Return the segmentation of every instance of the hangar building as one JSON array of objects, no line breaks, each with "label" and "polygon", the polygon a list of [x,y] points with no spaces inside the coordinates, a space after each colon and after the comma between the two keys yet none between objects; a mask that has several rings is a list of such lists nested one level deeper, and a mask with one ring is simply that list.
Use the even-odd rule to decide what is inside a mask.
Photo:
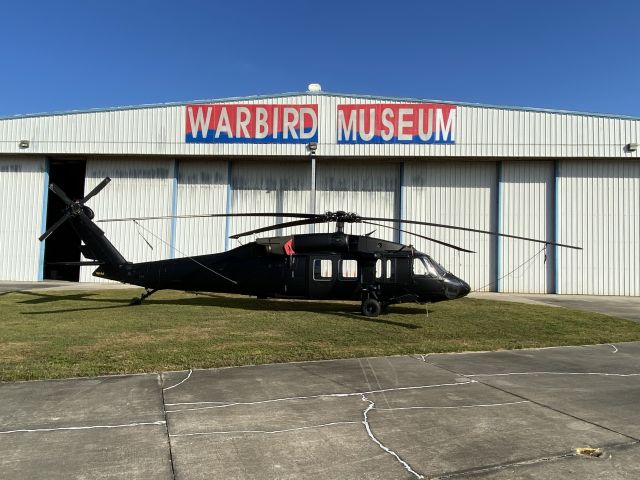
[{"label": "hangar building", "polygon": [[[93,267],[60,267],[51,262],[80,261],[79,240],[63,227],[42,244],[36,238],[60,217],[62,205],[46,187],[53,181],[72,197],[80,198],[108,175],[113,182],[88,203],[99,218],[238,212],[319,212],[345,210],[363,215],[432,221],[582,246],[578,251],[468,232],[404,225],[400,227],[474,250],[475,254],[461,253],[410,235],[379,228],[373,235],[408,243],[429,254],[476,289],[511,292],[640,296],[640,123],[640,118],[423,100],[326,93],[310,87],[308,92],[0,118],[0,280],[42,280],[46,278],[102,282],[90,275]],[[182,219],[99,224],[128,261],[139,261],[217,252],[239,245],[229,235],[269,223],[267,218]],[[363,233],[373,228],[366,225],[346,225],[346,232]],[[310,226],[287,232],[310,232]]]}]

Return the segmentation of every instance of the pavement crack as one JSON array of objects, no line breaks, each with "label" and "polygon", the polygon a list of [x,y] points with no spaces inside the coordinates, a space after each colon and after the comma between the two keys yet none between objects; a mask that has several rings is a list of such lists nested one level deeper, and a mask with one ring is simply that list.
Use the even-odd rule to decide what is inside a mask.
[{"label": "pavement crack", "polygon": [[192,370],[190,369],[187,376],[182,380],[176,384],[173,385],[169,387],[163,388],[163,391],[166,391],[175,388],[179,386],[185,382],[190,378],[192,374]]},{"label": "pavement crack", "polygon": [[368,435],[371,439],[374,442],[384,451],[396,458],[397,461],[401,463],[404,468],[418,479],[423,479],[424,476],[415,471],[414,469],[395,452],[387,447],[378,440],[372,432],[368,417],[368,413],[375,408],[375,403],[367,398],[366,394],[361,394],[363,402],[368,402],[369,404],[363,412],[363,425],[364,425]]},{"label": "pavement crack", "polygon": [[[581,456],[575,451],[561,453],[554,455],[550,455],[536,458],[485,466],[447,473],[430,478],[433,480],[440,480],[480,475],[483,475],[487,473],[499,471],[510,468],[515,468],[523,466],[527,466],[556,461]],[[607,452],[623,450],[638,446],[640,442],[628,442],[605,446]]]},{"label": "pavement crack", "polygon": [[423,362],[427,363],[426,358],[432,354],[430,353],[426,354],[417,354],[417,356],[414,356],[412,357]]},{"label": "pavement crack", "polygon": [[[169,428],[167,414],[164,392],[166,391],[162,387],[160,389],[164,419],[165,430],[169,449],[169,456],[171,471],[172,480],[176,480],[173,455],[171,441],[171,437],[169,432]],[[162,384],[162,374],[159,374],[159,379],[160,387]]]},{"label": "pavement crack", "polygon": [[538,371],[534,371],[532,372],[515,372],[484,374],[458,374],[467,378],[486,377],[509,376],[532,375],[555,375],[598,376],[629,377],[635,377],[640,376],[640,373],[632,373],[628,374],[599,372],[560,372]]},{"label": "pavement crack", "polygon": [[384,408],[375,407],[375,410],[380,411],[399,411],[403,410],[424,409],[453,409],[476,408],[482,408],[504,406],[516,405],[521,404],[532,403],[526,399],[521,401],[511,402],[496,403],[490,404],[472,404],[468,405],[446,406],[418,406],[406,407]]},{"label": "pavement crack", "polygon": [[607,427],[598,423],[580,417],[522,395],[483,381],[478,379],[480,377],[488,377],[514,375],[539,374],[591,375],[617,376],[626,377],[638,376],[639,374],[621,374],[599,373],[590,372],[586,373],[572,372],[517,372],[497,374],[465,374],[446,368],[441,365],[436,366],[443,370],[470,380],[474,380],[483,385],[507,394],[530,402],[536,405],[553,411],[560,414],[602,429],[627,438],[636,442],[640,442],[640,439],[628,434],[623,433],[612,428]]},{"label": "pavement crack", "polygon": [[156,421],[154,422],[136,422],[127,424],[105,425],[80,426],[66,427],[39,428],[37,429],[20,429],[0,431],[0,435],[19,433],[32,433],[45,432],[66,431],[100,429],[132,428],[133,427],[145,426],[164,425],[167,421]]},{"label": "pavement crack", "polygon": [[533,465],[577,456],[577,453],[573,452],[569,452],[567,453],[516,462],[477,468],[458,472],[454,472],[437,476],[430,479],[433,480],[442,480],[451,478],[471,476],[481,474],[503,470],[508,468]]},{"label": "pavement crack", "polygon": [[338,425],[358,424],[361,422],[351,421],[339,421],[316,425],[275,430],[239,430],[221,431],[201,432],[197,432],[177,434],[172,434],[169,436],[174,437],[213,435],[240,434],[272,434],[285,433],[326,427]]},{"label": "pavement crack", "polygon": [[194,408],[185,408],[177,410],[165,410],[165,413],[175,413],[218,408],[224,408],[236,406],[251,406],[255,405],[286,401],[333,397],[339,398],[343,397],[358,396],[396,391],[406,391],[453,386],[459,386],[480,383],[476,380],[468,379],[468,381],[451,383],[421,385],[417,386],[401,387],[396,387],[358,392],[320,394],[307,396],[296,396],[271,399],[249,402],[232,402],[224,403],[216,401],[191,402],[169,403],[165,406],[177,407],[178,406],[194,406]]}]

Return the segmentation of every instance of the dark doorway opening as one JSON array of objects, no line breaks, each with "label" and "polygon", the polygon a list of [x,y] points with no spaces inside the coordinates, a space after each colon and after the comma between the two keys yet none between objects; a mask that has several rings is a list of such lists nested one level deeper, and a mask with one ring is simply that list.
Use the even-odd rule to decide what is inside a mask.
[{"label": "dark doorway opening", "polygon": [[[80,262],[80,251],[81,241],[69,223],[65,221],[51,236],[45,240],[45,252],[44,279],[50,279],[72,281],[79,282],[80,267],[71,265],[56,265],[55,262]],[[60,187],[67,195],[72,200],[82,199],[84,195],[84,188],[86,164],[85,160],[50,160],[49,167],[49,181]],[[56,195],[49,191],[47,211],[47,228],[54,224],[63,214],[65,203]]]}]

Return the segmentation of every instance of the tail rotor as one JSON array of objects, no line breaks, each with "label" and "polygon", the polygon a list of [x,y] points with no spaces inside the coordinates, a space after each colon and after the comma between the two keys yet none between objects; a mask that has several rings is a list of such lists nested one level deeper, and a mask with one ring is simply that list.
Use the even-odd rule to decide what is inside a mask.
[{"label": "tail rotor", "polygon": [[39,241],[44,241],[57,229],[68,220],[73,217],[85,215],[90,219],[94,219],[94,213],[85,203],[94,196],[98,194],[111,180],[108,176],[93,189],[81,200],[74,201],[69,198],[62,189],[54,184],[50,184],[49,189],[61,199],[66,205],[63,216],[39,237]]}]

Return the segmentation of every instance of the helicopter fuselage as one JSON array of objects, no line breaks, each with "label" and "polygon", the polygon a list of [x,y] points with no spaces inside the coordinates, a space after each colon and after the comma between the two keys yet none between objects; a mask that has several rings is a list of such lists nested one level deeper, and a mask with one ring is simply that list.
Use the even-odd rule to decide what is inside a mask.
[{"label": "helicopter fuselage", "polygon": [[263,238],[223,253],[114,266],[102,265],[94,272],[95,276],[142,286],[151,290],[169,289],[242,294],[260,297],[353,300],[362,301],[367,298],[374,298],[384,306],[404,302],[435,302],[463,297],[470,292],[468,284],[443,268],[427,255],[417,251],[413,247],[370,237],[335,232],[330,234],[310,234]]}]

